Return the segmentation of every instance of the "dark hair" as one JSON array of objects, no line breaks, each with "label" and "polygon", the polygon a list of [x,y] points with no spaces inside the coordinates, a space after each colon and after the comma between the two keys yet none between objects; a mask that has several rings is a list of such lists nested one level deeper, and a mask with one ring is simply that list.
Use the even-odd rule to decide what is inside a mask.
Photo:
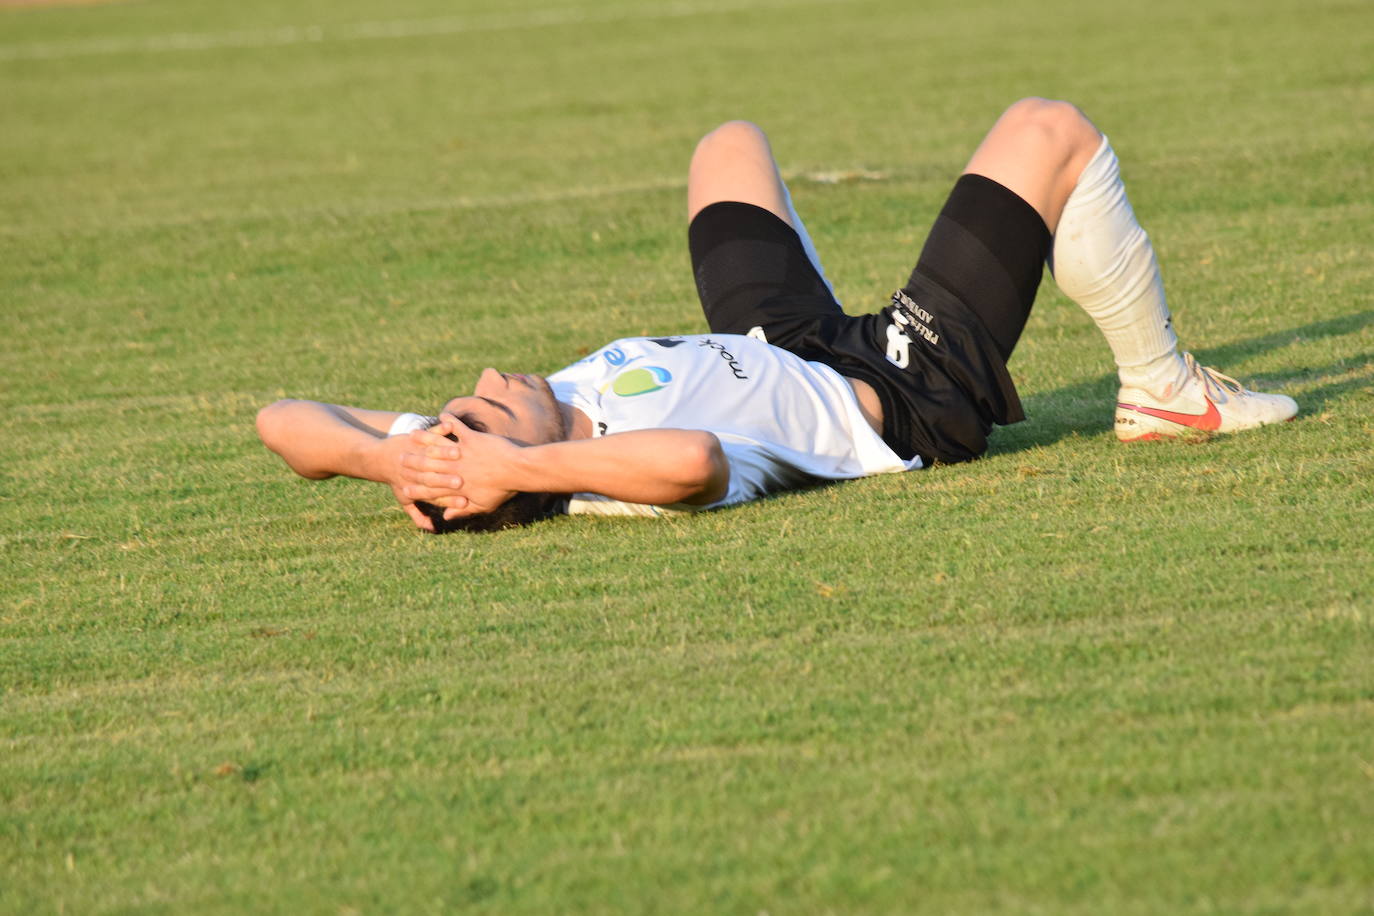
[{"label": "dark hair", "polygon": [[434,524],[434,533],[441,534],[457,531],[478,532],[489,532],[527,525],[566,512],[566,497],[558,494],[540,493],[518,493],[509,500],[488,513],[445,520],[443,507],[425,502],[414,503]]},{"label": "dark hair", "polygon": [[[518,493],[491,512],[445,520],[443,508],[427,502],[415,502],[416,507],[430,519],[434,526],[434,533],[441,534],[462,531],[484,533],[528,525],[566,512],[567,499],[564,495],[545,493]],[[465,425],[479,432],[487,432],[486,425],[472,416],[459,416]],[[559,428],[557,439],[566,438],[566,429]],[[458,443],[458,437],[451,433],[444,437]]]}]

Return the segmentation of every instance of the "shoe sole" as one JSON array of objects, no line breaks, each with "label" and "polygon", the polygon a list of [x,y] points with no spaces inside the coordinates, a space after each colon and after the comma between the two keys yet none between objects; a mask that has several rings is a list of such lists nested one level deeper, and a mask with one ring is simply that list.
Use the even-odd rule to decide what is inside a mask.
[{"label": "shoe sole", "polygon": [[[1156,441],[1163,439],[1181,439],[1200,441],[1210,438],[1212,433],[1220,426],[1221,418],[1215,406],[1209,401],[1207,411],[1199,415],[1182,414],[1118,402],[1115,420],[1115,431],[1118,439],[1125,443]],[[1135,427],[1139,429],[1126,429],[1122,427]],[[1182,421],[1172,419],[1178,416]]]},{"label": "shoe sole", "polygon": [[[1148,431],[1135,436],[1123,435],[1120,429],[1115,430],[1118,441],[1124,444],[1170,440],[1197,443],[1205,442],[1220,434],[1226,435],[1217,430],[1204,430],[1180,425],[1177,433],[1158,430]],[[1241,432],[1276,423],[1262,423],[1254,426],[1232,432]],[[1297,419],[1295,414],[1279,422],[1289,423]],[[1119,424],[1123,422],[1123,418],[1119,415],[1115,421]],[[1134,419],[1129,419],[1125,422],[1135,423]]]}]

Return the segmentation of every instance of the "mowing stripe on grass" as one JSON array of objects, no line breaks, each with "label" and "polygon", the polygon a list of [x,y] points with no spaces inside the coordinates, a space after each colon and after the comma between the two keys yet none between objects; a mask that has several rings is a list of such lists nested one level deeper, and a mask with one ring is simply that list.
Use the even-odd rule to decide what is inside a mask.
[{"label": "mowing stripe on grass", "polygon": [[[676,175],[620,183],[537,189],[520,192],[470,196],[415,198],[386,202],[366,201],[310,206],[293,206],[288,209],[270,210],[262,207],[183,213],[171,216],[108,218],[101,219],[102,230],[192,225],[213,222],[230,222],[277,217],[348,216],[384,216],[397,214],[498,209],[665,191],[686,191],[686,176]],[[811,172],[783,172],[788,184],[806,183],[827,184],[885,181],[892,175],[855,167]],[[34,226],[0,224],[0,236],[27,237],[33,234]],[[79,218],[60,223],[52,222],[46,228],[69,230],[85,225]]]},{"label": "mowing stripe on grass", "polygon": [[[181,226],[211,223],[281,218],[310,218],[322,216],[378,216],[492,209],[497,210],[567,201],[678,190],[685,191],[686,179],[679,176],[605,185],[576,186],[491,195],[418,198],[385,202],[367,201],[273,208],[261,207],[206,210],[153,217],[137,216],[101,220],[102,230]],[[0,225],[0,237],[27,237],[33,234],[34,226]],[[77,229],[87,224],[78,219],[50,223],[43,228],[65,231]]]},{"label": "mowing stripe on grass", "polygon": [[203,51],[234,48],[262,48],[321,42],[411,38],[500,31],[515,31],[567,25],[600,24],[680,18],[724,13],[846,3],[851,0],[718,0],[714,2],[658,4],[594,11],[583,8],[546,9],[485,16],[455,16],[363,22],[340,25],[317,24],[270,29],[201,33],[178,33],[156,36],[96,39],[0,46],[0,61],[65,59],[74,57],[183,51]]}]

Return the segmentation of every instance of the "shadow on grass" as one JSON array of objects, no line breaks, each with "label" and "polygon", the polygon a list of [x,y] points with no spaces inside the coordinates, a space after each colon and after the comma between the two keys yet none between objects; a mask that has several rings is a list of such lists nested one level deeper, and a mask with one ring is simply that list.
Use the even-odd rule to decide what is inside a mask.
[{"label": "shadow on grass", "polygon": [[[997,430],[990,444],[988,455],[1003,454],[1037,446],[1047,446],[1072,435],[1094,435],[1112,428],[1114,398],[1118,385],[1115,373],[1109,373],[1068,386],[1027,397],[1023,402],[1029,422]],[[1227,364],[1234,363],[1294,343],[1351,334],[1374,323],[1374,310],[1367,310],[1194,352],[1202,364],[1216,366],[1225,373]],[[1369,387],[1373,381],[1368,374],[1351,374],[1352,367],[1368,364],[1372,354],[1363,354],[1318,367],[1307,367],[1283,373],[1264,375],[1267,388],[1318,382],[1316,386],[1301,392],[1297,421],[1321,413],[1330,403],[1356,390]]]}]

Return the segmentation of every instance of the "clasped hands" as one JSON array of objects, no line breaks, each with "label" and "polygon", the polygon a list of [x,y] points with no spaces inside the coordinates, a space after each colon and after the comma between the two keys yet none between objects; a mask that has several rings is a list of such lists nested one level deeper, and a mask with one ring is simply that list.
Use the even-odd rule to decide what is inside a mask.
[{"label": "clasped hands", "polygon": [[448,519],[490,512],[515,495],[516,491],[506,484],[508,473],[521,448],[504,437],[475,431],[453,415],[444,414],[436,426],[409,433],[407,447],[400,457],[399,480],[393,483],[393,490],[417,526],[432,530],[431,522],[412,504],[421,501],[445,508],[444,518]]}]

